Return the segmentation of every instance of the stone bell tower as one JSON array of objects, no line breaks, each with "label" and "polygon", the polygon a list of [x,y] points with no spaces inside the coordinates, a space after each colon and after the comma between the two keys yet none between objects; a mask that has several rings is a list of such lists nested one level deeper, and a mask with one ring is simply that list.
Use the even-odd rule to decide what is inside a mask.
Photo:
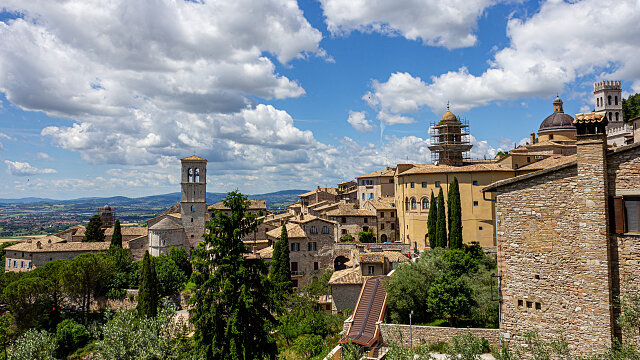
[{"label": "stone bell tower", "polygon": [[181,159],[182,168],[181,175],[181,219],[186,235],[185,248],[194,248],[202,239],[206,218],[207,205],[206,204],[206,170],[207,160],[194,155]]}]

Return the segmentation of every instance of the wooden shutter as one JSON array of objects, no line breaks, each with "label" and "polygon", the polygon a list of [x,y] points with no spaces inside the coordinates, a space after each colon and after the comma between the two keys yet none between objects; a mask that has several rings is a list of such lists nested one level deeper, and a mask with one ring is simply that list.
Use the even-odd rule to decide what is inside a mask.
[{"label": "wooden shutter", "polygon": [[625,232],[624,225],[624,207],[623,198],[620,196],[612,196],[612,205],[611,209],[612,215],[612,229],[614,233],[619,234]]}]

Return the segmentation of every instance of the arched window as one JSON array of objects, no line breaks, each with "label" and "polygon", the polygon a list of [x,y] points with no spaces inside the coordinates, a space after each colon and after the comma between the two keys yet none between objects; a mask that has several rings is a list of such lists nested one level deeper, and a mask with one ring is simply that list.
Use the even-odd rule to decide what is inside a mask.
[{"label": "arched window", "polygon": [[405,206],[406,210],[409,210],[409,202],[408,198],[405,198]]},{"label": "arched window", "polygon": [[427,198],[423,198],[422,201],[422,209],[425,210],[429,208],[429,200]]},{"label": "arched window", "polygon": [[609,118],[612,122],[613,120],[613,116],[612,112],[609,112]]},{"label": "arched window", "polygon": [[328,234],[329,232],[329,228],[327,226],[323,226],[322,229],[322,233],[324,234]]},{"label": "arched window", "polygon": [[619,114],[617,111],[615,114],[615,120],[618,121],[619,121]]},{"label": "arched window", "polygon": [[193,170],[194,169],[190,168],[188,170],[188,181],[189,183],[193,182]]},{"label": "arched window", "polygon": [[610,94],[608,97],[608,105],[611,105],[612,104],[612,100]]},{"label": "arched window", "polygon": [[200,175],[199,168],[195,168],[195,182],[198,183],[200,182]]},{"label": "arched window", "polygon": [[315,234],[317,234],[318,230],[317,232],[317,227],[315,226],[311,226],[310,229],[310,233]]},{"label": "arched window", "polygon": [[438,199],[437,195],[434,199],[434,200],[433,204],[436,209],[438,205]]},{"label": "arched window", "polygon": [[387,242],[387,236],[386,234],[382,234],[380,238],[381,242]]},{"label": "arched window", "polygon": [[195,210],[195,209],[194,205],[191,205],[191,212],[194,212]]},{"label": "arched window", "polygon": [[619,97],[615,96],[615,105],[618,105],[618,98]]},{"label": "arched window", "polygon": [[599,108],[600,104],[600,99],[599,98],[595,99],[597,100],[597,105]]},{"label": "arched window", "polygon": [[415,198],[411,198],[411,209],[413,210],[417,209],[417,202]]}]

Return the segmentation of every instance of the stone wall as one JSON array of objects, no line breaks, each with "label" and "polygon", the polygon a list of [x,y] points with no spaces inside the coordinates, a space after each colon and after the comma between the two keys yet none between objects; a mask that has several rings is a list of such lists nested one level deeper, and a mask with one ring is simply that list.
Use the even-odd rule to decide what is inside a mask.
[{"label": "stone wall", "polygon": [[341,313],[346,309],[350,309],[352,313],[357,303],[360,292],[361,292],[362,284],[347,284],[345,285],[332,285],[331,290],[334,303],[337,311]]},{"label": "stone wall", "polygon": [[[431,326],[417,326],[413,325],[411,330],[413,337],[413,344],[432,344],[442,342],[449,342],[455,336],[460,336],[470,333],[479,338],[484,338],[490,342],[493,346],[498,346],[500,338],[500,331],[496,329],[464,328],[433,327]],[[405,346],[410,346],[410,325],[388,324],[382,323],[380,327],[383,340],[387,343],[393,341],[401,344]]]}]

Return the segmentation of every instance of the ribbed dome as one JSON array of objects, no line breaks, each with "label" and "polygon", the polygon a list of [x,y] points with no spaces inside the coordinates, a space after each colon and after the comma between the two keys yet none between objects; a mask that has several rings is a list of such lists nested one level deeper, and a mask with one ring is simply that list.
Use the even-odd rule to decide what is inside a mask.
[{"label": "ribbed dome", "polygon": [[553,130],[576,130],[575,126],[573,124],[573,117],[564,113],[553,113],[544,120],[540,126],[539,132]]},{"label": "ribbed dome", "polygon": [[441,119],[441,122],[456,122],[458,121],[456,115],[451,112],[448,109],[443,115]]}]

